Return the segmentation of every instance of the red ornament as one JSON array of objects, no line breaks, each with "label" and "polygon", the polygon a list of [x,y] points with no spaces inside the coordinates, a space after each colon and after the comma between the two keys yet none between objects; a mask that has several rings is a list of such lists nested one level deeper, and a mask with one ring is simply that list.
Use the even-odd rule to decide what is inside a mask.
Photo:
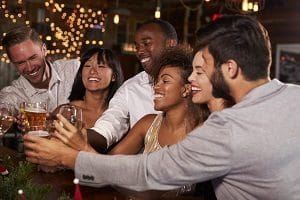
[{"label": "red ornament", "polygon": [[214,21],[221,17],[223,15],[220,13],[214,13],[211,18],[212,18],[212,21]]},{"label": "red ornament", "polygon": [[18,190],[18,192],[19,196],[20,194],[20,200],[26,200],[26,197],[22,189]]},{"label": "red ornament", "polygon": [[74,198],[72,199],[77,200],[83,200],[80,189],[79,183],[79,179],[75,178],[73,181],[74,185],[75,183],[75,187]]},{"label": "red ornament", "polygon": [[0,164],[0,171],[1,175],[7,175],[9,172],[8,171],[4,166]]}]

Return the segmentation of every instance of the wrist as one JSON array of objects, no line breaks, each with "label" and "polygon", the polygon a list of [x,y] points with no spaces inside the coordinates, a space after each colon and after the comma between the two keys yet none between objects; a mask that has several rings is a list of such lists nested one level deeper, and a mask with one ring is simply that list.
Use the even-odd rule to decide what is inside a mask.
[{"label": "wrist", "polygon": [[62,154],[61,155],[60,161],[61,165],[62,165],[71,169],[74,169],[75,167],[76,158],[77,158],[79,151],[76,150],[71,148],[67,148],[69,149]]}]

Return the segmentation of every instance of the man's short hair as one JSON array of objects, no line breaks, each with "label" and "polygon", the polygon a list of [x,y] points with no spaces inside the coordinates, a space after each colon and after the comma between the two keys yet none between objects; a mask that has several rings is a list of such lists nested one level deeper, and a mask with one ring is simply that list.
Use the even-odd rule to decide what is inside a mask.
[{"label": "man's short hair", "polygon": [[173,25],[172,25],[168,22],[164,20],[158,19],[152,19],[154,20],[149,20],[144,22],[137,27],[137,31],[146,25],[151,24],[155,24],[159,26],[162,31],[162,32],[167,39],[172,39],[177,41],[175,42],[178,42],[178,38],[177,33]]},{"label": "man's short hair", "polygon": [[196,44],[195,51],[207,46],[209,51],[213,56],[216,69],[226,62],[230,59],[234,60],[242,70],[242,73],[247,80],[252,81],[268,77],[271,64],[271,47],[268,34],[265,28],[252,16],[232,15],[226,15],[228,16],[223,16],[204,27],[198,30],[196,37]]},{"label": "man's short hair", "polygon": [[39,36],[39,34],[33,29],[29,27],[25,26],[19,26],[12,29],[6,34],[2,40],[2,44],[8,55],[9,57],[9,50],[8,52],[9,47],[19,44],[29,39],[35,43],[40,44],[42,45],[43,43]]}]

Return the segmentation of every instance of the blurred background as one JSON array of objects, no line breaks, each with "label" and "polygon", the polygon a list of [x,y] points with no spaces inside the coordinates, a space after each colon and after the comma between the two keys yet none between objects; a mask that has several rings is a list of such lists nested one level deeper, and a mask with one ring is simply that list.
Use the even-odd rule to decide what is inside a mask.
[{"label": "blurred background", "polygon": [[[273,62],[271,70],[271,77],[286,78],[280,74],[280,65],[283,61],[286,67],[287,55],[282,53],[288,52],[289,64],[285,71],[285,76],[289,76],[287,81],[299,83],[300,71],[299,59],[300,51],[300,0],[294,0],[43,0],[0,0],[0,40],[10,28],[23,24],[34,27],[46,43],[48,50],[48,60],[79,58],[82,51],[92,46],[97,45],[112,49],[120,58],[126,80],[141,70],[139,63],[135,56],[134,33],[139,23],[149,19],[160,18],[169,21],[175,28],[178,34],[180,42],[187,42],[193,45],[193,35],[197,29],[223,14],[232,13],[248,14],[257,16],[268,30],[272,42]],[[18,76],[0,45],[0,89],[7,85]]]}]

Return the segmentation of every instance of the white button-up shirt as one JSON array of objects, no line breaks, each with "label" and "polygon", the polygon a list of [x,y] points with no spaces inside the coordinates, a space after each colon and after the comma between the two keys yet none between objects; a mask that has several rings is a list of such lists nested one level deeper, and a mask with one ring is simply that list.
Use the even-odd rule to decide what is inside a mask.
[{"label": "white button-up shirt", "polygon": [[80,61],[73,59],[71,60],[58,60],[50,64],[51,70],[51,78],[48,89],[38,89],[33,87],[27,79],[21,76],[16,80],[13,81],[11,85],[3,88],[0,92],[0,102],[4,102],[12,104],[18,110],[21,102],[41,102],[43,101],[48,103],[48,110],[51,111],[61,104],[69,102],[68,98],[72,88],[73,82],[80,65]]},{"label": "white button-up shirt", "polygon": [[131,127],[140,119],[146,114],[155,113],[159,113],[154,110],[154,104],[153,100],[154,96],[153,88],[151,83],[149,75],[143,71],[125,82],[117,91],[109,103],[109,107],[97,121],[92,129],[104,136],[106,138],[108,146],[120,140],[123,136],[128,130],[129,126]]}]

